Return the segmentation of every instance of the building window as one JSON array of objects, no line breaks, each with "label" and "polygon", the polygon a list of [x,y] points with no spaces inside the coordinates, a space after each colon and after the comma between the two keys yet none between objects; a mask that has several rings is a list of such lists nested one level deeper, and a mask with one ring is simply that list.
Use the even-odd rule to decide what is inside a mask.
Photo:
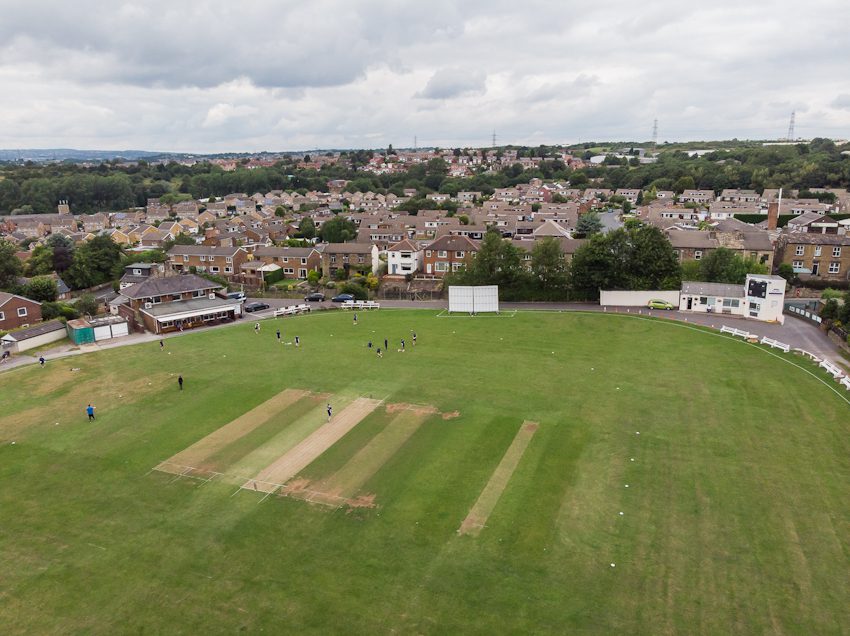
[{"label": "building window", "polygon": [[6,320],[5,319],[5,313],[1,311],[0,312],[0,321]]},{"label": "building window", "polygon": [[215,256],[211,255],[209,257],[209,261],[211,262],[215,261]]},{"label": "building window", "polygon": [[840,257],[841,255],[841,247],[833,247],[832,256],[835,257]]},{"label": "building window", "polygon": [[217,273],[220,271],[218,266],[212,266],[210,269],[211,273]]},{"label": "building window", "polygon": [[436,262],[435,265],[435,271],[440,272],[447,272],[449,268],[449,264],[446,262]]},{"label": "building window", "polygon": [[206,260],[206,256],[205,255],[201,255],[200,257],[200,261],[203,262],[207,261]]},{"label": "building window", "polygon": [[183,260],[184,262],[188,262],[189,260],[189,255],[183,255]]},{"label": "building window", "polygon": [[798,261],[796,260],[792,262],[792,267],[795,269],[802,269],[804,265],[803,261]]},{"label": "building window", "polygon": [[829,274],[838,274],[840,270],[840,263],[838,262],[830,262],[828,270]]},{"label": "building window", "polygon": [[160,296],[155,296],[150,299],[150,302],[153,304],[158,304],[162,302],[162,297]]},{"label": "building window", "polygon": [[822,248],[823,247],[819,245],[815,247],[815,249],[814,256],[818,257],[821,256]]},{"label": "building window", "polygon": [[804,246],[802,245],[797,245],[795,251],[795,255],[798,256],[803,256],[804,254]]},{"label": "building window", "polygon": [[330,256],[330,261],[331,263],[335,263],[336,261],[336,257],[333,255]]},{"label": "building window", "polygon": [[307,259],[305,258],[301,258],[301,261],[300,261],[302,265],[306,265],[307,263]]},{"label": "building window", "polygon": [[446,258],[447,256],[447,251],[443,250],[441,250],[437,252],[437,257],[442,258]]},{"label": "building window", "polygon": [[456,257],[457,258],[461,258],[461,260],[464,256],[464,252],[462,251],[456,251],[455,255]]},{"label": "building window", "polygon": [[233,270],[232,267],[225,267],[224,270],[225,273],[232,273]]},{"label": "building window", "polygon": [[18,317],[26,317],[27,315],[27,308],[25,307],[19,307],[21,308],[17,308],[17,313]]},{"label": "building window", "polygon": [[194,290],[192,293],[193,298],[201,298],[205,296],[205,294],[204,290]]},{"label": "building window", "polygon": [[432,255],[432,251],[430,250],[426,250],[426,257],[431,257]]},{"label": "building window", "polygon": [[232,257],[226,257],[226,262],[228,263],[232,263],[233,261]]},{"label": "building window", "polygon": [[284,274],[290,275],[294,274],[294,268],[284,268]]},{"label": "building window", "polygon": [[694,255],[694,260],[700,260],[702,257],[702,251],[700,250],[695,250]]}]

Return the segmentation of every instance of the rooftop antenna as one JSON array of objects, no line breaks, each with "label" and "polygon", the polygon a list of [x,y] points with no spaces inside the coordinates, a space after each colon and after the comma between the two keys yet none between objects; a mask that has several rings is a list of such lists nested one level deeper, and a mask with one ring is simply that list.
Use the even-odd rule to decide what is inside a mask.
[{"label": "rooftop antenna", "polygon": [[792,111],[791,115],[787,134],[786,139],[788,141],[793,141],[795,138],[795,111]]},{"label": "rooftop antenna", "polygon": [[658,129],[658,120],[659,119],[655,118],[653,123],[652,136],[652,143],[653,149],[654,151],[657,145]]}]

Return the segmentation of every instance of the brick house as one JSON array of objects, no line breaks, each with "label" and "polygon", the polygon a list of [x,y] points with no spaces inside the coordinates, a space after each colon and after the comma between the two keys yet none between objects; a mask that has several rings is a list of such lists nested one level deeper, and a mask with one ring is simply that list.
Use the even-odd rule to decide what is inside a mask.
[{"label": "brick house", "polygon": [[444,235],[424,247],[423,263],[422,267],[425,274],[442,277],[447,273],[457,271],[466,265],[468,259],[477,252],[479,248],[477,243],[465,236],[449,235]]},{"label": "brick house", "polygon": [[192,266],[198,271],[229,277],[239,273],[241,264],[248,259],[248,253],[240,247],[225,247],[205,245],[174,245],[168,252],[168,265],[170,270],[177,273],[188,272]]},{"label": "brick house", "polygon": [[265,247],[257,247],[254,251],[254,259],[266,264],[273,264],[278,265],[283,269],[284,277],[292,279],[306,279],[310,271],[322,271],[322,256],[319,251],[314,248],[306,247]]},{"label": "brick house", "polygon": [[6,331],[21,327],[25,327],[38,322],[42,321],[41,303],[21,296],[0,291],[0,330]]},{"label": "brick house", "polygon": [[157,334],[208,325],[231,320],[241,316],[241,302],[219,297],[216,293],[222,286],[195,275],[177,275],[160,278],[152,278],[121,290],[117,301],[128,306],[138,322],[142,323],[147,330]]},{"label": "brick house", "polygon": [[375,272],[380,264],[378,247],[370,243],[330,243],[317,246],[322,255],[322,268],[323,276],[328,277],[333,276],[337,270],[343,269],[347,272],[354,270]]},{"label": "brick house", "polygon": [[787,262],[802,279],[850,280],[850,236],[829,234],[805,233],[801,232],[782,234],[777,242],[774,264],[778,265]]}]

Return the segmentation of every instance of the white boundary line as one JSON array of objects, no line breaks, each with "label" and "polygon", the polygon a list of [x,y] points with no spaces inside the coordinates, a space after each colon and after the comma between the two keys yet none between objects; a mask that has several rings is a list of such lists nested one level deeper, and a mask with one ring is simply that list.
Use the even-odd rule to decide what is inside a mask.
[{"label": "white boundary line", "polygon": [[[839,392],[827,382],[807,369],[757,344],[754,344],[725,335],[716,330],[712,330],[710,327],[698,328],[691,325],[686,325],[671,319],[665,320],[637,315],[602,312],[605,315],[642,320],[657,323],[670,325],[691,330],[708,335],[718,337],[725,340],[749,346],[774,357],[803,371],[820,382],[846,403],[850,406],[850,400]],[[578,311],[573,313],[578,313],[599,315],[600,312],[584,312]]]},{"label": "white boundary line", "polygon": [[434,317],[441,318],[514,318],[519,310],[514,309],[505,311],[495,312],[489,312],[471,315],[467,313],[458,312],[454,314],[450,313],[447,309],[443,309]]}]

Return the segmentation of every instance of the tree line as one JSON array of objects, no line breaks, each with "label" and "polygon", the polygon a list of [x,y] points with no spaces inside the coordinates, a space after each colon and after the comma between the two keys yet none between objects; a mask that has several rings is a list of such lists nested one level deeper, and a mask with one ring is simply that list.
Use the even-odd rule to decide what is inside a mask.
[{"label": "tree line", "polygon": [[403,194],[403,189],[416,188],[420,198],[430,191],[455,195],[459,191],[481,191],[484,195],[534,179],[569,181],[572,187],[631,188],[666,190],[704,189],[719,192],[725,188],[762,189],[781,187],[800,190],[821,187],[850,187],[850,157],[830,140],[816,139],[809,143],[786,146],[763,146],[722,149],[697,157],[678,150],[661,151],[655,164],[609,162],[574,170],[555,155],[554,149],[519,148],[520,155],[543,156],[538,167],[525,169],[519,162],[491,172],[478,167],[472,176],[462,178],[448,177],[448,166],[442,157],[411,166],[406,172],[376,175],[359,170],[372,154],[370,150],[345,153],[338,162],[318,169],[300,168],[292,158],[283,159],[273,166],[249,169],[242,167],[229,171],[205,161],[189,167],[175,162],[154,165],[141,161],[136,165],[105,163],[92,167],[69,164],[35,165],[4,164],[0,169],[0,214],[31,212],[39,213],[54,212],[58,200],[68,200],[74,213],[118,210],[145,205],[148,198],[185,195],[196,199],[242,192],[249,194],[274,190],[327,192],[329,179],[348,179],[347,191]]}]

